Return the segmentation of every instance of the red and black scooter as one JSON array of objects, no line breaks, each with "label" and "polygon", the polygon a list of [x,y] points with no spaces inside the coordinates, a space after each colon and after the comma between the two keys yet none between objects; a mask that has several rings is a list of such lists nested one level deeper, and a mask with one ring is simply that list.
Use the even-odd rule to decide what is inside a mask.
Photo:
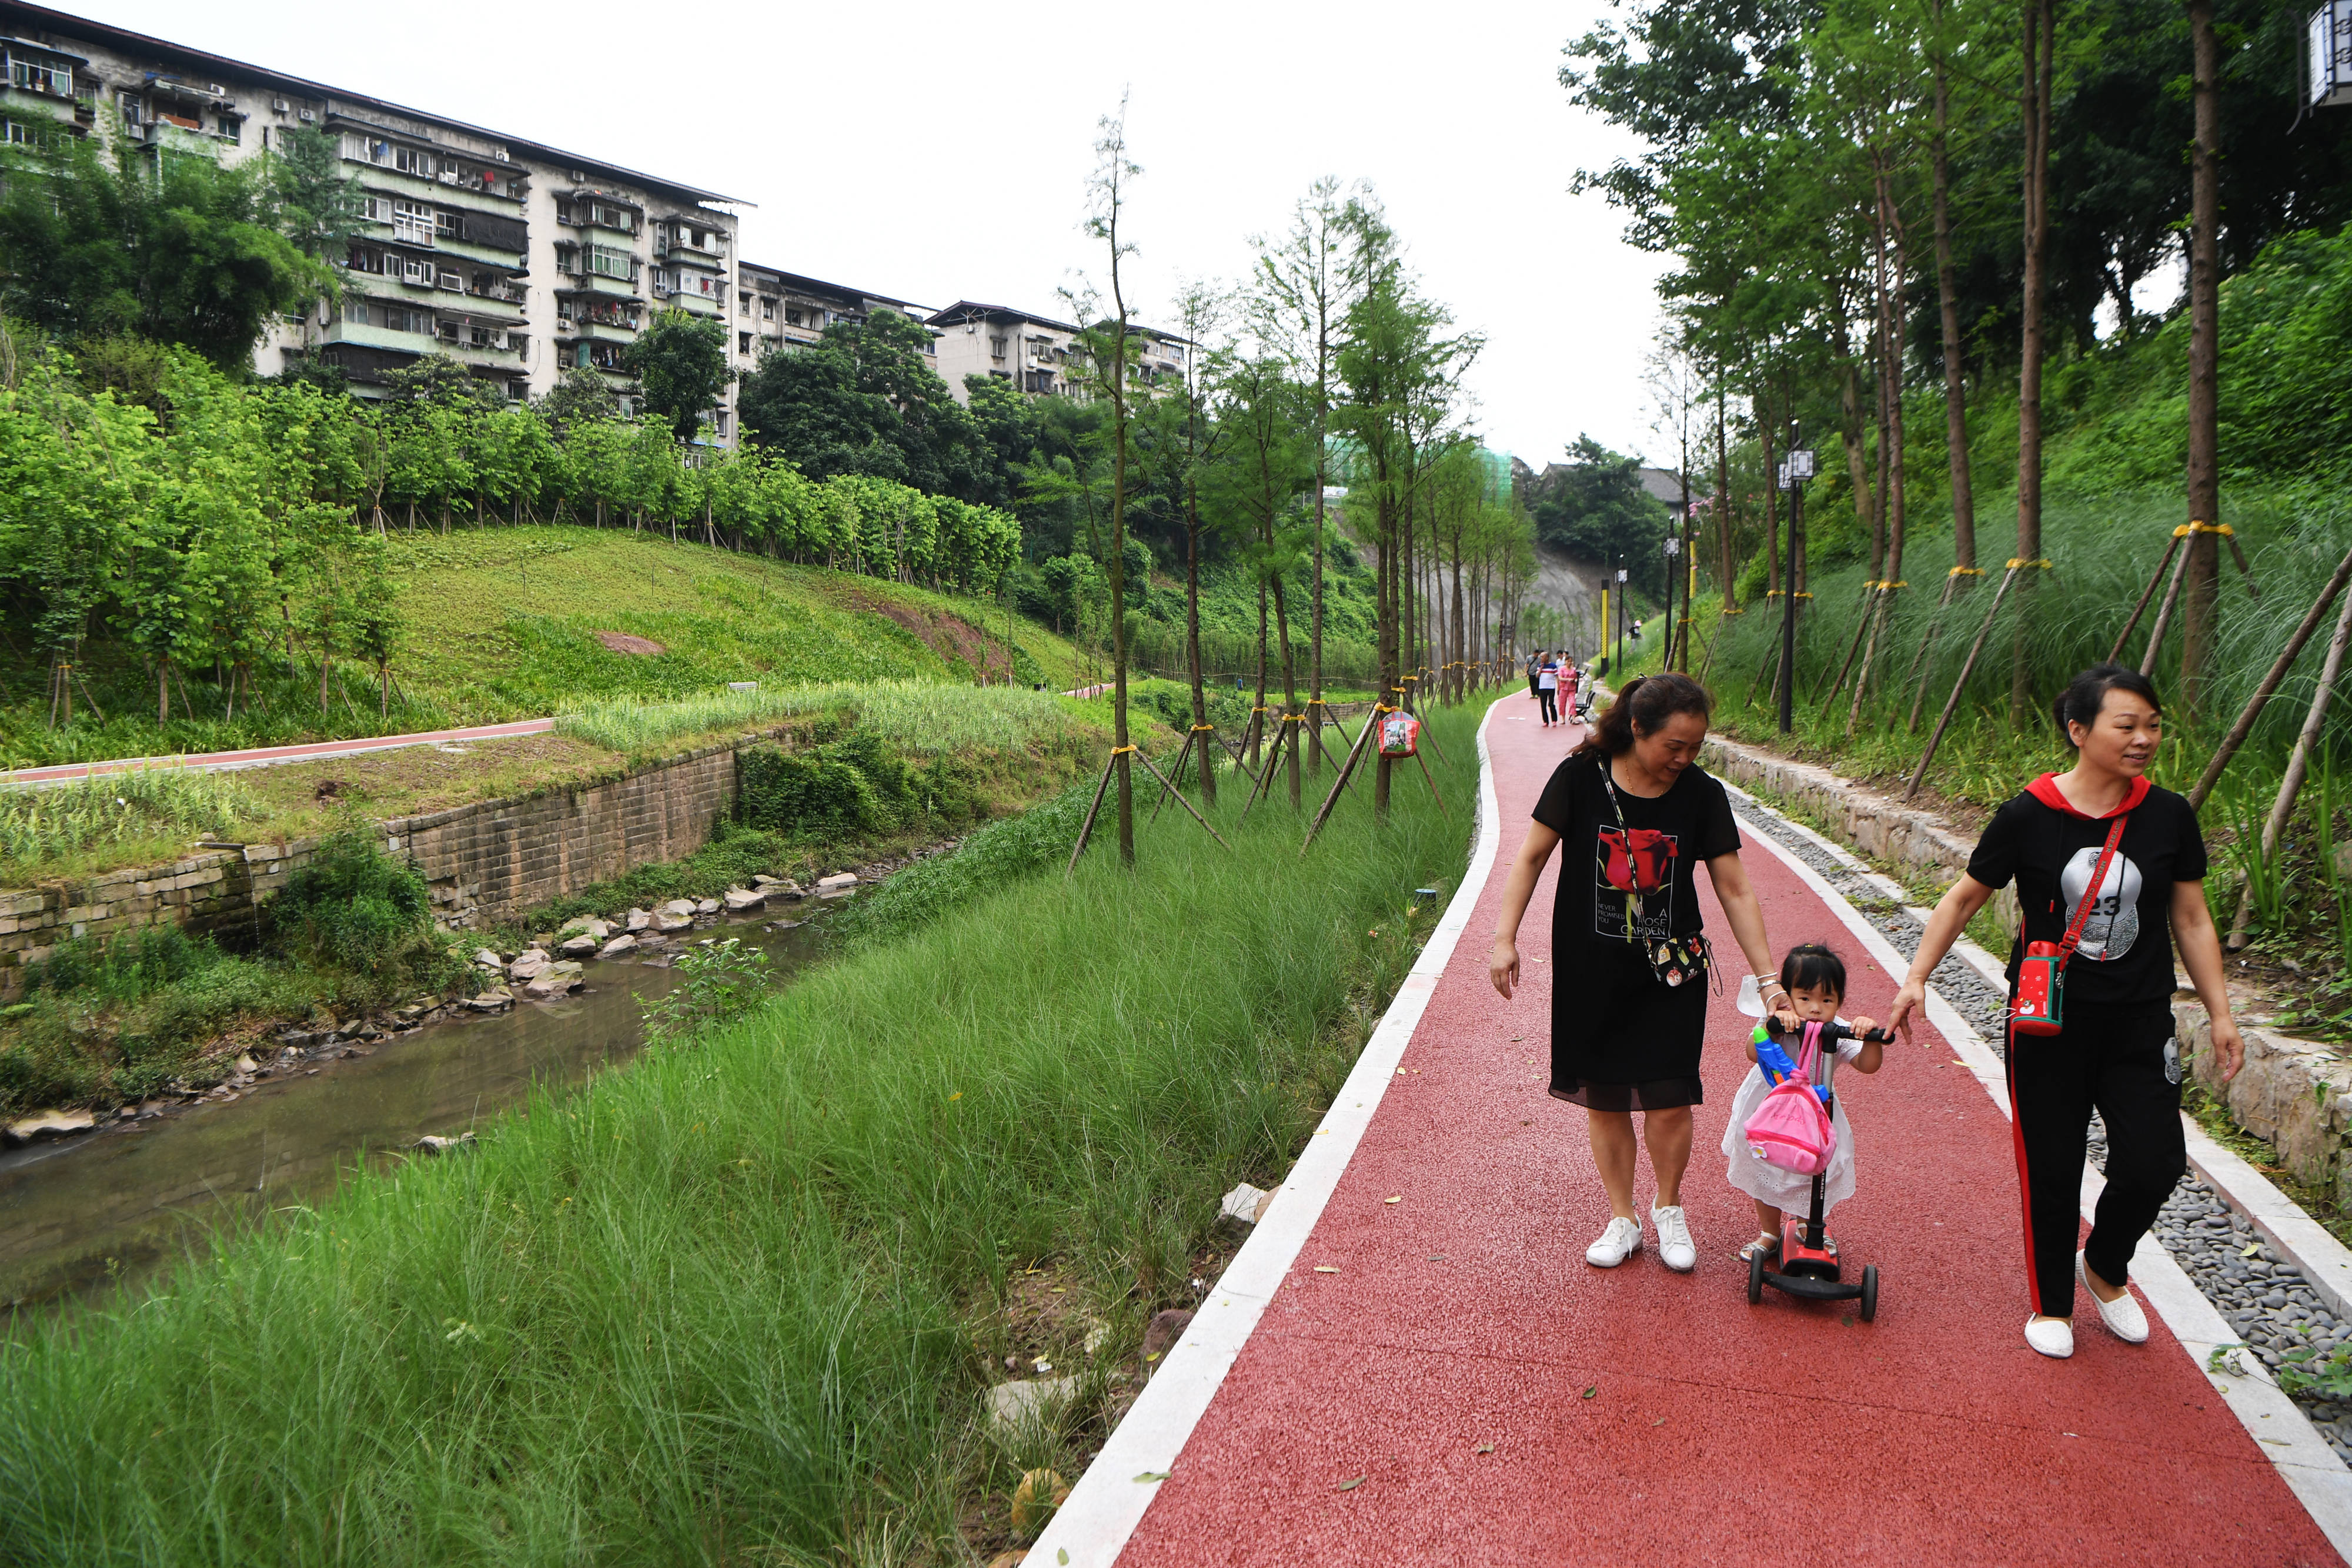
[{"label": "red and black scooter", "polygon": [[[1812,1176],[1810,1215],[1802,1220],[1784,1215],[1778,1270],[1769,1267],[1763,1252],[1750,1255],[1747,1297],[1751,1304],[1761,1302],[1766,1285],[1801,1298],[1816,1301],[1859,1301],[1857,1316],[1865,1323],[1874,1320],[1879,1288],[1876,1265],[1864,1265],[1858,1283],[1843,1282],[1841,1259],[1826,1231],[1823,1213],[1827,1168]],[[1835,1115],[1834,1081],[1838,1041],[1854,1038],[1890,1044],[1893,1033],[1882,1028],[1859,1035],[1840,1020],[1820,1025],[1819,1054],[1825,1111]],[[1771,1015],[1766,1015],[1762,1027],[1776,1039],[1784,1032]]]}]

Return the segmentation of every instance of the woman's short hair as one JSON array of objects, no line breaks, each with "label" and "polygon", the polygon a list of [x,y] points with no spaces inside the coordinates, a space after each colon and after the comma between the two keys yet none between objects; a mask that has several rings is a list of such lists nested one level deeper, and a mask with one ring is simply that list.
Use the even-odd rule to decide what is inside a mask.
[{"label": "woman's short hair", "polygon": [[1780,985],[1792,993],[1799,988],[1827,988],[1843,999],[1847,990],[1847,973],[1842,958],[1832,949],[1822,944],[1810,943],[1796,946],[1785,956],[1779,976]]},{"label": "woman's short hair", "polygon": [[2070,747],[2076,745],[2068,727],[2071,723],[2089,727],[2096,721],[2108,691],[2120,689],[2140,696],[2161,715],[2162,706],[2153,683],[2137,670],[2115,663],[2103,663],[2078,673],[2056,700],[2053,711],[2061,735]]},{"label": "woman's short hair", "polygon": [[1626,753],[1633,744],[1637,734],[1653,734],[1675,714],[1696,714],[1704,720],[1711,718],[1712,699],[1706,688],[1692,677],[1675,672],[1637,678],[1628,683],[1595,720],[1592,729],[1574,755],[1601,754],[1614,757]]}]

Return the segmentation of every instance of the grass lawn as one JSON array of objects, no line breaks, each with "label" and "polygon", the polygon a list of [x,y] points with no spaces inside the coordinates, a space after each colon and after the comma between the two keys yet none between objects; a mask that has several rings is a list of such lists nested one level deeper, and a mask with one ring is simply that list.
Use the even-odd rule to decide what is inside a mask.
[{"label": "grass lawn", "polygon": [[[1242,789],[1221,793],[1225,851],[1177,811],[1138,825],[1139,866],[1120,869],[1107,837],[1076,873],[991,873],[913,934],[853,949],[740,1021],[494,1124],[473,1156],[352,1179],[340,1196],[179,1270],[169,1288],[22,1326],[0,1368],[0,1559],[25,1563],[921,1563],[967,1562],[1019,1541],[1007,1507],[1022,1471],[1046,1464],[1074,1477],[1111,1410],[1148,1372],[1139,1338],[1153,1311],[1198,1300],[1190,1284],[1225,1187],[1278,1182],[1351,1063],[1439,906],[1410,911],[1414,886],[1452,887],[1465,864],[1476,709],[1438,715],[1452,817],[1407,787],[1383,830],[1358,795],[1302,860],[1300,818],[1279,807],[1237,821]],[[1072,1404],[1042,1428],[996,1438],[977,1414],[1009,1356],[1074,1375]]]},{"label": "grass lawn", "polygon": [[171,686],[172,719],[159,727],[154,677],[134,654],[105,636],[94,637],[82,654],[75,724],[49,728],[48,667],[20,637],[0,636],[0,762],[7,766],[217,750],[544,716],[596,697],[678,697],[744,681],[790,685],[895,679],[971,684],[983,668],[1000,682],[1011,674],[1057,691],[1076,685],[1076,656],[1067,641],[997,606],[863,576],[791,565],[655,535],[572,527],[499,528],[388,536],[406,638],[394,664],[391,711],[383,714],[373,669],[338,659],[321,712],[320,672],[308,648],[291,669],[278,656],[254,669],[254,691],[230,720],[210,670],[179,671]]}]

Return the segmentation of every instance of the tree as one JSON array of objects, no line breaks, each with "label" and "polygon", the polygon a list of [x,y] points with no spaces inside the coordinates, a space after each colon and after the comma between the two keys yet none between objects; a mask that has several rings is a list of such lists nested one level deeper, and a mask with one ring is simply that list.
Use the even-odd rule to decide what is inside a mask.
[{"label": "tree", "polygon": [[206,159],[150,154],[127,143],[115,150],[111,168],[95,139],[68,137],[5,149],[5,192],[0,198],[0,302],[57,340],[75,340],[129,331],[192,349],[223,370],[244,371],[270,319],[336,287],[331,269],[277,230],[274,191],[258,163],[225,169]]},{"label": "tree", "polygon": [[1120,235],[1128,183],[1142,172],[1128,153],[1124,130],[1125,95],[1116,114],[1100,119],[1096,166],[1087,182],[1088,211],[1081,230],[1105,246],[1111,311],[1106,319],[1090,285],[1068,295],[1080,319],[1093,322],[1078,338],[1087,376],[1110,406],[1110,456],[1108,584],[1112,607],[1114,750],[1111,768],[1116,779],[1118,837],[1121,864],[1131,867],[1135,860],[1128,695],[1126,517],[1129,457],[1129,358],[1132,343],[1129,310],[1123,286],[1122,263],[1137,247]]},{"label": "tree", "polygon": [[[345,174],[338,136],[299,125],[276,129],[270,177],[278,229],[303,255],[326,263],[339,263],[346,257],[350,242],[368,228],[364,198],[357,178]],[[330,288],[329,293],[340,298],[340,288]]]},{"label": "tree", "polygon": [[[880,477],[978,504],[1009,506],[1014,494],[1010,465],[1030,455],[1026,448],[1007,454],[955,400],[924,352],[930,330],[908,316],[880,309],[862,322],[835,321],[813,346],[769,353],[745,382],[738,404],[750,438],[817,478],[853,474]],[[992,383],[988,418],[1018,427],[1023,411],[1004,408]],[[1021,401],[1008,387],[1002,395]]]},{"label": "tree", "polygon": [[623,369],[640,382],[647,408],[666,421],[677,442],[689,443],[718,401],[730,375],[726,361],[726,329],[719,322],[691,315],[681,308],[674,307],[656,312],[636,339],[625,346],[622,357]]},{"label": "tree", "polygon": [[1662,545],[1671,521],[1664,507],[1648,495],[1640,483],[1640,458],[1612,452],[1584,434],[1569,446],[1567,469],[1539,493],[1532,508],[1538,539],[1599,565],[1626,564],[1634,585],[1652,594],[1661,591]]}]

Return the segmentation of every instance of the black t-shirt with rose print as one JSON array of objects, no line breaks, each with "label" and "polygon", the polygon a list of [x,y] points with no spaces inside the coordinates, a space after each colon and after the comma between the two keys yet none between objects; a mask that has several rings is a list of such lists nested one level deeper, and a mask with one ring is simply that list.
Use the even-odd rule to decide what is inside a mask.
[{"label": "black t-shirt with rose print", "polygon": [[1702,917],[1695,883],[1696,871],[1707,859],[1739,850],[1741,841],[1724,787],[1697,765],[1687,766],[1664,795],[1648,799],[1616,787],[1627,841],[1604,782],[1599,756],[1571,756],[1554,771],[1532,813],[1535,821],[1562,835],[1562,861],[1554,914],[1554,945],[1599,942],[1630,945],[1630,939],[1690,935],[1701,930]]},{"label": "black t-shirt with rose print", "polygon": [[[2130,816],[2064,977],[2067,1002],[2100,1005],[2163,1001],[2176,988],[2168,909],[2175,883],[2203,880],[2209,861],[2195,812],[2182,796],[2137,779],[2124,801]],[[2060,942],[2088,885],[2115,815],[2095,818],[2074,810],[2047,774],[2001,807],[1988,825],[1967,867],[1969,876],[1991,888],[2016,883],[2022,925],[2007,972],[2013,988],[2026,941]]]}]

